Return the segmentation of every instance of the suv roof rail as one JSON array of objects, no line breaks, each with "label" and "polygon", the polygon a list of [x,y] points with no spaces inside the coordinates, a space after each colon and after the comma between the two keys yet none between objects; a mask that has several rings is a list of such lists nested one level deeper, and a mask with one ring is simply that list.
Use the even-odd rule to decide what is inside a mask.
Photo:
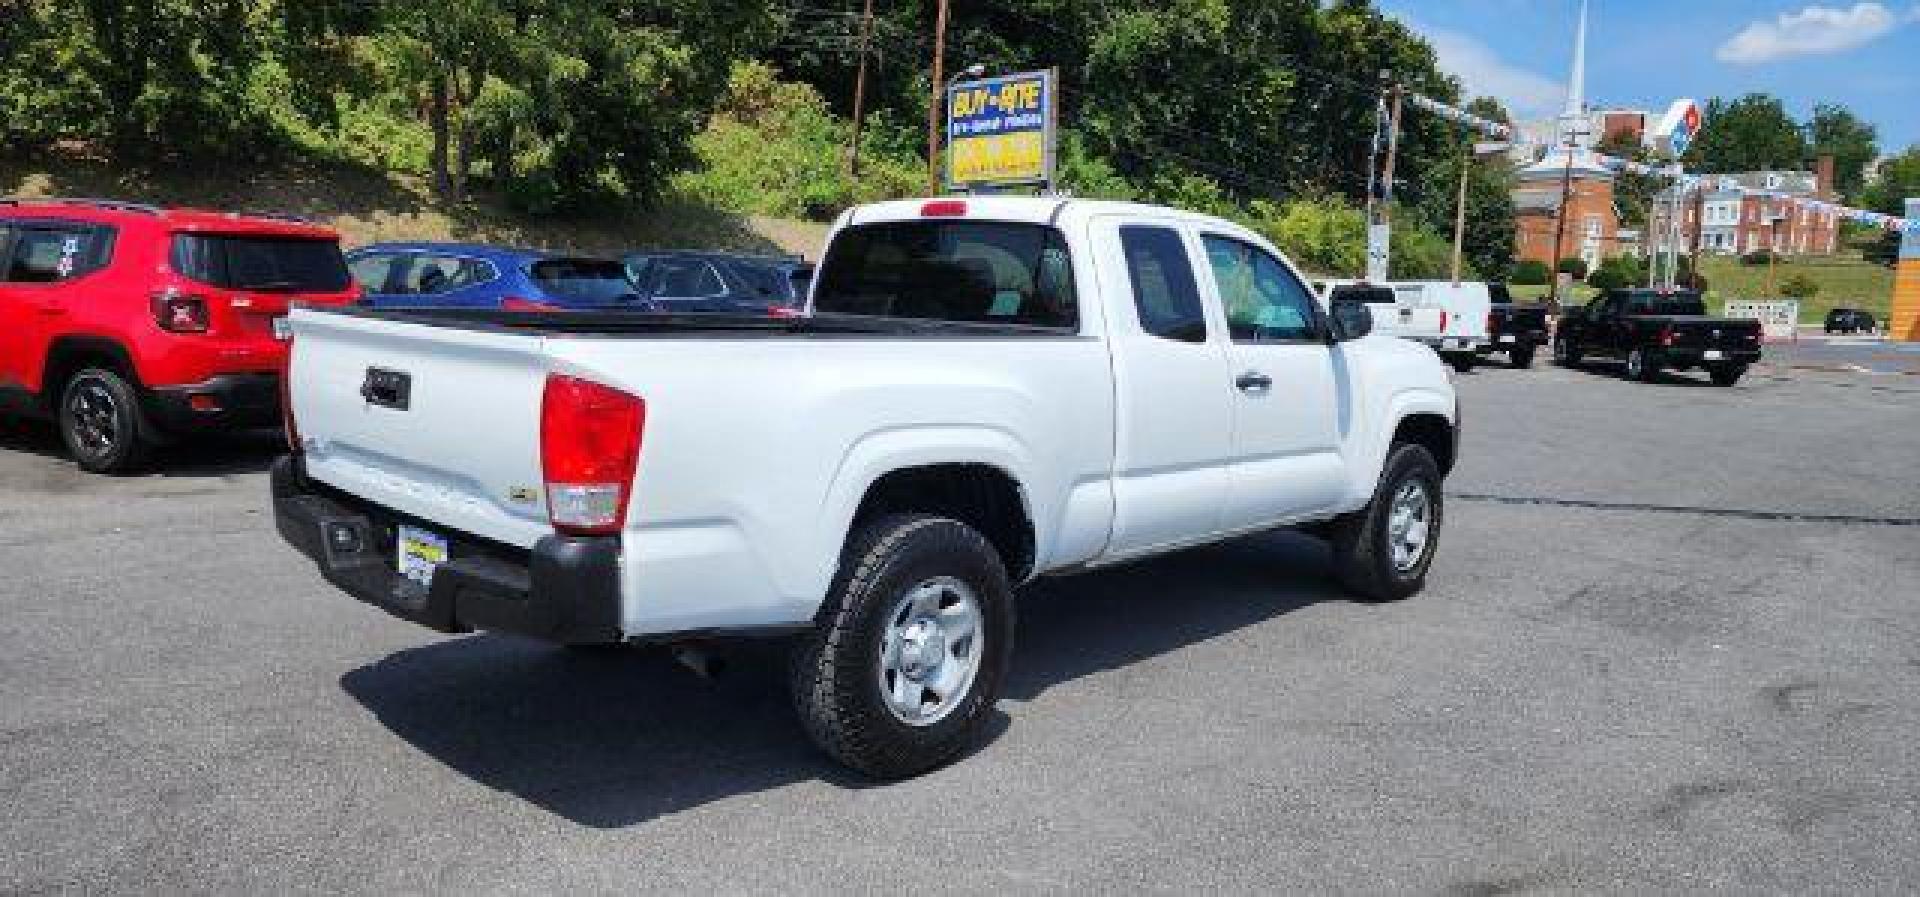
[{"label": "suv roof rail", "polygon": [[134,212],[144,214],[158,215],[164,210],[154,205],[102,198],[72,197],[0,197],[0,205],[10,205],[49,204],[85,206],[117,211]]},{"label": "suv roof rail", "polygon": [[273,212],[240,211],[227,213],[231,217],[242,217],[284,221],[305,224],[318,224],[315,219],[305,216],[291,213]]}]

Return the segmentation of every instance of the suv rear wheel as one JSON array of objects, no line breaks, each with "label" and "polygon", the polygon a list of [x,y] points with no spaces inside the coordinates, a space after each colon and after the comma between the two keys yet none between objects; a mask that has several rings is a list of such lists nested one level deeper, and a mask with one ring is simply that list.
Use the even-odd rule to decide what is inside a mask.
[{"label": "suv rear wheel", "polygon": [[1626,375],[1630,379],[1642,382],[1652,382],[1658,378],[1659,370],[1658,359],[1645,349],[1635,348],[1630,351],[1626,360]]},{"label": "suv rear wheel", "polygon": [[957,520],[920,514],[886,515],[860,527],[849,542],[816,628],[796,650],[791,678],[796,708],[810,738],[834,759],[867,774],[888,780],[913,776],[947,762],[967,746],[997,698],[1010,654],[1013,626],[1011,586],[998,554],[980,533]]},{"label": "suv rear wheel", "polygon": [[121,375],[111,370],[87,367],[69,378],[60,393],[57,421],[63,441],[81,469],[95,473],[126,473],[138,468],[150,448],[141,435],[145,424],[136,391]]}]

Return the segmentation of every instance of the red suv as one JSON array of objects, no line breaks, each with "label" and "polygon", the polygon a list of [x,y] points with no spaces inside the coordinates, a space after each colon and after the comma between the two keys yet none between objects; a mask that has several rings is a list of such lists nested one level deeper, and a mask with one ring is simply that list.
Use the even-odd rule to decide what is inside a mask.
[{"label": "red suv", "polygon": [[136,467],[148,449],[194,433],[273,425],[279,422],[279,374],[287,353],[284,317],[292,301],[342,305],[358,298],[333,230],[294,218],[161,208],[101,200],[0,200],[0,412],[51,417],[79,466],[92,472],[122,472]]}]

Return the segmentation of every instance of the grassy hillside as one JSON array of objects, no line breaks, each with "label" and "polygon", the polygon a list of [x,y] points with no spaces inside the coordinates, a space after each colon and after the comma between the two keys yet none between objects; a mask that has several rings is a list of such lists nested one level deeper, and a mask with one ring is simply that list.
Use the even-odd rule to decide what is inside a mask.
[{"label": "grassy hillside", "polygon": [[538,218],[516,214],[492,196],[482,195],[460,207],[448,208],[434,202],[421,179],[352,167],[300,162],[275,165],[252,171],[218,170],[133,171],[108,165],[80,151],[25,156],[0,156],[0,196],[32,197],[59,196],[105,197],[175,206],[282,212],[306,216],[339,228],[349,246],[384,240],[455,240],[500,243],[607,256],[635,248],[701,248],[817,255],[825,230],[822,224],[732,214],[687,203],[644,213]]}]

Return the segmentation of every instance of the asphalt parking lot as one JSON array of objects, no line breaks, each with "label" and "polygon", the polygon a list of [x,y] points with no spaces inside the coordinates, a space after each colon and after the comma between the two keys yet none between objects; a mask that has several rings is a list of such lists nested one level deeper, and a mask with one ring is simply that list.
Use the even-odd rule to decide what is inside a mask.
[{"label": "asphalt parking lot", "polygon": [[1313,541],[1281,533],[1028,589],[1011,683],[987,742],[957,764],[912,782],[878,787],[843,774],[807,747],[787,708],[778,651],[744,650],[719,681],[706,682],[655,656],[583,657],[502,636],[435,637],[335,594],[272,531],[263,472],[273,441],[224,445],[143,478],[90,478],[59,458],[45,432],[12,426],[0,446],[0,891],[929,890],[1175,890],[1507,893],[1568,890],[1907,891],[1920,886],[1920,378],[1764,368],[1732,390],[1688,374],[1656,386],[1542,365],[1529,372],[1490,367],[1461,378],[1467,437],[1429,590],[1399,605],[1363,606],[1341,598]]}]

